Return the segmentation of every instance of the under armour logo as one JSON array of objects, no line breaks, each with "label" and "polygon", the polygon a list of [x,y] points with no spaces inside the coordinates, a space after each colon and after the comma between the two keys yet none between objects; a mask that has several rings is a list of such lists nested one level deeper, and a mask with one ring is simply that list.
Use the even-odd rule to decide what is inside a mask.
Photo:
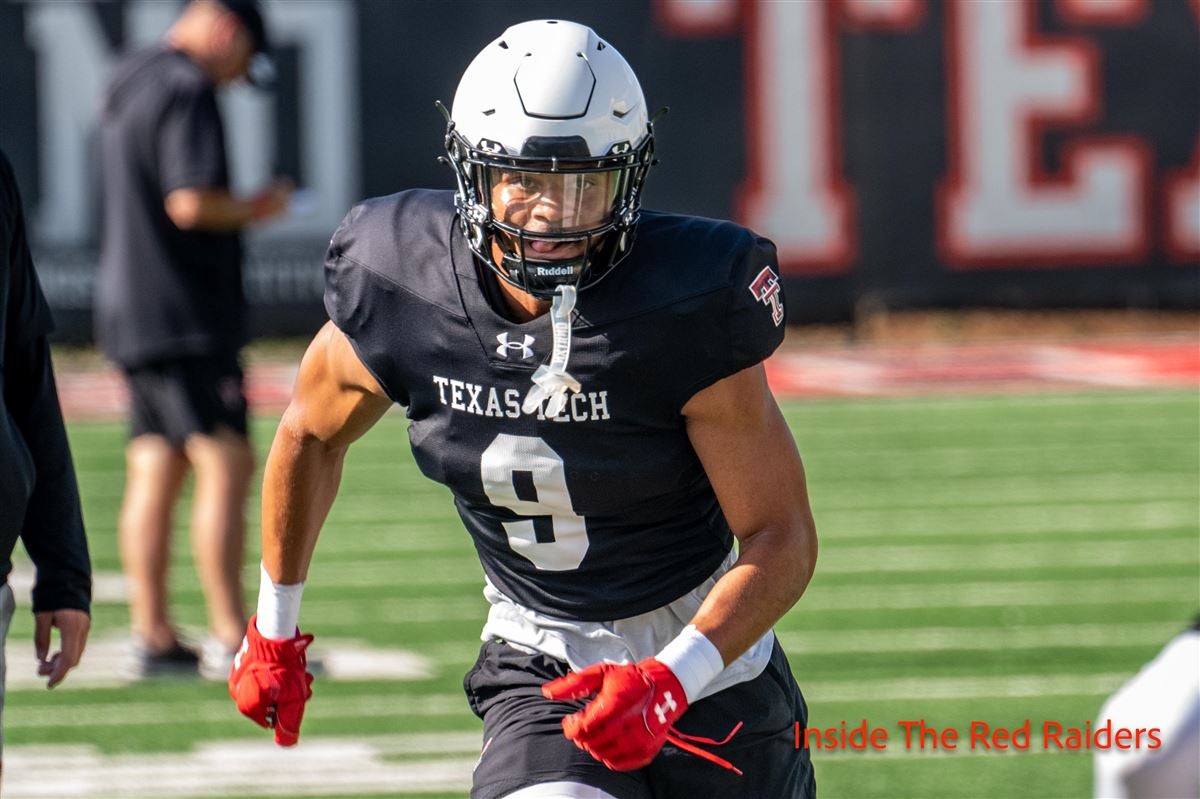
[{"label": "under armour logo", "polygon": [[495,336],[500,345],[496,348],[496,354],[507,360],[509,351],[512,350],[520,350],[521,354],[521,359],[528,359],[532,357],[534,353],[531,347],[535,340],[534,336],[525,334],[523,342],[509,341],[509,336],[508,332],[504,332]]},{"label": "under armour logo", "polygon": [[778,276],[771,267],[767,266],[762,269],[749,286],[749,290],[756,299],[771,308],[773,322],[777,327],[783,322],[785,314],[781,296]]},{"label": "under armour logo", "polygon": [[674,700],[670,691],[664,692],[664,700],[662,704],[655,704],[653,708],[658,720],[659,724],[666,724],[666,711],[669,710],[673,712],[677,709],[677,704]]}]

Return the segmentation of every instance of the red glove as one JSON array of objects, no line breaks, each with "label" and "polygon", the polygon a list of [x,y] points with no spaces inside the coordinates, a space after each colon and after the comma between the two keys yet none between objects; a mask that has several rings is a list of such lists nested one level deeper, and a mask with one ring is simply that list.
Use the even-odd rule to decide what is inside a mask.
[{"label": "red glove", "polygon": [[575,700],[597,693],[596,697],[582,710],[563,719],[562,724],[566,737],[612,770],[625,771],[640,768],[650,763],[662,747],[674,722],[687,710],[688,703],[681,684],[669,668],[653,657],[632,665],[597,664],[545,684],[541,691],[546,698],[556,700]]},{"label": "red glove", "polygon": [[263,727],[275,729],[275,742],[283,747],[297,744],[306,701],[312,696],[313,675],[307,672],[306,648],[314,641],[311,634],[298,634],[294,638],[278,640],[264,638],[256,628],[256,617],[252,617],[248,623],[246,636],[236,657],[228,685],[230,693],[241,713]]}]

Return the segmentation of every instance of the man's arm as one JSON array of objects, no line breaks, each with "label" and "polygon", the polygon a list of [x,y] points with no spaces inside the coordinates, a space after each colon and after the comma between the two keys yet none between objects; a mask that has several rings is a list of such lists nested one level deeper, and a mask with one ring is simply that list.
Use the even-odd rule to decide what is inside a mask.
[{"label": "man's arm", "polygon": [[209,88],[194,86],[174,95],[157,128],[157,147],[158,171],[165,212],[180,230],[228,231],[240,229],[253,222],[263,221],[287,210],[292,186],[289,180],[278,179],[251,198],[238,198],[227,187],[227,170],[222,125],[214,92]]},{"label": "man's arm", "polygon": [[[0,220],[0,279],[9,278],[9,308],[0,309],[0,318],[9,326],[4,336],[4,394],[0,401],[0,414],[7,410],[34,463],[36,479],[24,514],[20,535],[37,571],[32,607],[35,613],[35,647],[40,675],[49,677],[48,688],[57,685],[78,662],[85,646],[90,623],[91,571],[77,485],[53,374],[47,335],[53,325],[38,282],[27,240],[22,205],[9,162],[0,151],[0,212],[9,218]],[[51,634],[54,627],[60,630],[61,650],[50,656]]]},{"label": "man's arm", "polygon": [[705,469],[730,527],[739,540],[739,556],[734,566],[716,583],[691,623],[717,647],[726,665],[741,655],[795,604],[811,580],[817,556],[817,540],[802,463],[785,421],[767,385],[763,366],[756,365],[722,380],[696,394],[683,407],[689,438]]},{"label": "man's arm", "polygon": [[276,585],[289,585],[304,582],[319,532],[338,490],[346,449],[380,419],[392,403],[359,359],[348,339],[331,323],[326,323],[311,343],[303,359],[291,402],[282,418],[266,462],[263,487],[262,528],[263,566]]},{"label": "man's arm", "polygon": [[[40,336],[17,357],[8,360],[5,403],[33,457],[37,478],[26,511],[21,537],[37,572],[32,604],[35,615],[35,653],[39,661],[38,673],[48,678],[48,688],[56,687],[78,663],[85,647],[90,625],[91,569],[75,474],[58,399],[46,337]],[[61,650],[51,655],[51,632],[56,626],[60,631]]]},{"label": "man's arm", "polygon": [[174,224],[182,230],[227,231],[238,230],[252,223],[265,221],[286,211],[289,205],[292,188],[289,181],[278,180],[248,199],[236,197],[227,189],[217,188],[178,188],[169,192],[164,201],[165,211]]},{"label": "man's arm", "polygon": [[37,582],[33,594],[33,610],[38,613],[67,607],[88,613],[90,606],[91,570],[76,478],[56,389],[48,344],[44,336],[40,336],[19,354],[11,353],[6,368],[5,403],[21,436],[33,457],[36,479],[22,528],[22,540],[37,569]]}]

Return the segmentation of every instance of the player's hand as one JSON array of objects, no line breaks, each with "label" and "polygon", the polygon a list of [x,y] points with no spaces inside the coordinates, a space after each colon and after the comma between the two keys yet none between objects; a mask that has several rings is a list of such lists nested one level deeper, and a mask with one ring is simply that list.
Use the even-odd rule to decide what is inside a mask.
[{"label": "player's hand", "polygon": [[248,623],[246,636],[234,662],[234,667],[229,679],[229,691],[240,712],[261,726],[274,729],[276,743],[282,746],[291,746],[297,743],[306,701],[312,696],[313,675],[307,672],[306,648],[314,641],[312,634],[297,635],[289,639],[266,639],[256,628],[256,617],[252,617]]},{"label": "player's hand", "polygon": [[662,747],[673,724],[687,710],[688,702],[680,682],[668,667],[652,657],[632,665],[598,664],[547,683],[541,688],[545,698],[556,700],[574,700],[597,694],[584,709],[563,719],[562,724],[566,737],[612,770],[625,771],[642,767],[650,763]]},{"label": "player's hand", "polygon": [[[48,678],[47,688],[53,688],[65,678],[69,670],[78,664],[85,647],[90,627],[90,616],[85,611],[67,608],[36,613],[34,639],[36,656],[38,660],[37,674]],[[52,628],[59,628],[61,650],[49,656]]]}]

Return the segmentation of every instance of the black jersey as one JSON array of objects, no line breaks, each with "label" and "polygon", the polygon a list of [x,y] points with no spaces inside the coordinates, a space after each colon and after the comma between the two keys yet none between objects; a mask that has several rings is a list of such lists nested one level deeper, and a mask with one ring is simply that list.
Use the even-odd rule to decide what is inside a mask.
[{"label": "black jersey", "polygon": [[107,355],[122,366],[135,367],[158,361],[201,355],[229,356],[245,342],[245,302],[242,283],[241,240],[237,231],[180,230],[167,215],[163,200],[175,189],[228,189],[229,181],[223,127],[213,84],[198,64],[181,51],[159,45],[125,56],[115,69],[104,102],[98,131],[103,183],[103,226],[96,296],[96,334]]},{"label": "black jersey", "polygon": [[692,395],[714,382],[765,359],[782,341],[784,316],[774,245],[733,223],[645,211],[632,252],[603,282],[578,294],[568,370],[583,385],[557,416],[521,412],[534,368],[549,361],[553,334],[548,314],[523,324],[506,320],[487,301],[480,271],[459,229],[450,192],[418,190],[366,201],[352,209],[332,238],[326,261],[326,309],[385,391],[408,410],[410,442],[422,473],[449,487],[489,578],[501,591],[527,607],[556,616],[591,621],[624,618],[660,607],[693,589],[717,568],[732,546],[732,534],[687,434],[681,408]]}]

